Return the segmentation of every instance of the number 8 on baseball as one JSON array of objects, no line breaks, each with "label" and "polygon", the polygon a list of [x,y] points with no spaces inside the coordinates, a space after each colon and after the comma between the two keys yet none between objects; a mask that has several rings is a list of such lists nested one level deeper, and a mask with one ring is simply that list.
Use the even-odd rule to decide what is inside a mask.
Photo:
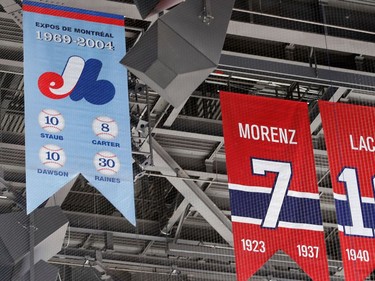
[{"label": "number 8 on baseball", "polygon": [[118,133],[118,126],[115,120],[109,117],[105,116],[100,116],[96,118],[95,118],[92,124],[92,128],[96,136],[102,139],[109,140],[115,139],[117,137]]}]

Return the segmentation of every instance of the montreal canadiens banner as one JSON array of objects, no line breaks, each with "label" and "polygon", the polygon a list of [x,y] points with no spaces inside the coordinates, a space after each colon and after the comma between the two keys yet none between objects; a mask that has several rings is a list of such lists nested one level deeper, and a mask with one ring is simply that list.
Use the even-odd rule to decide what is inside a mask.
[{"label": "montreal canadiens banner", "polygon": [[31,212],[62,187],[81,174],[111,202],[131,223],[135,224],[133,181],[126,69],[119,62],[125,54],[125,32],[123,16],[102,13],[23,0],[25,100],[26,134],[27,213]]},{"label": "montreal canadiens banner", "polygon": [[329,280],[328,266],[316,176],[308,116],[307,105],[303,103],[222,92],[221,99],[229,190],[230,194],[237,276],[237,281],[246,281],[254,274],[280,249],[296,261],[299,266],[314,280]]},{"label": "montreal canadiens banner", "polygon": [[336,209],[342,258],[344,266],[345,280],[364,280],[375,268],[375,201],[374,197],[375,179],[375,134],[375,109],[369,107],[327,102],[319,102],[327,150]]}]

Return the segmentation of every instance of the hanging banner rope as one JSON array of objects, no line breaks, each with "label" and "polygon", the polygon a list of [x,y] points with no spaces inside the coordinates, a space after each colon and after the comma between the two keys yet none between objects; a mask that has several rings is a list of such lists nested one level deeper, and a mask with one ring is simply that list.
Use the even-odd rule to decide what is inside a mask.
[{"label": "hanging banner rope", "polygon": [[237,276],[237,280],[246,281],[260,269],[277,251],[282,250],[297,262],[300,267],[314,280],[329,280],[328,266],[317,184],[308,116],[307,105],[303,103],[252,96],[221,92],[220,100],[222,109],[228,180],[230,194]]},{"label": "hanging banner rope", "polygon": [[375,268],[375,203],[374,194],[375,160],[374,156],[375,146],[374,126],[375,122],[375,109],[369,107],[319,101],[319,106],[321,114],[327,150],[336,209],[342,258],[344,266],[345,280],[365,280]]},{"label": "hanging banner rope", "polygon": [[127,71],[119,62],[126,52],[124,20],[123,16],[102,13],[29,1],[23,1],[25,97],[27,212],[31,212],[62,187],[81,174],[111,202],[131,223],[135,225],[134,198],[127,83]]}]

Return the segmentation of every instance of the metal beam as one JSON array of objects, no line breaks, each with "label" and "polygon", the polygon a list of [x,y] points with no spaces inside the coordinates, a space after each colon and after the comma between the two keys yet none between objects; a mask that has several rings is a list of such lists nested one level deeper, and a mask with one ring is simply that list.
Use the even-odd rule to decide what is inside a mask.
[{"label": "metal beam", "polygon": [[[1,40],[0,43],[0,47],[12,50],[18,52],[22,53],[23,49],[23,44],[20,42],[16,42],[4,40]],[[15,61],[15,63],[21,63],[23,62]]]},{"label": "metal beam", "polygon": [[163,125],[165,127],[171,127],[178,116],[185,105],[187,101],[186,99],[181,105],[173,109],[171,113],[168,116]]},{"label": "metal beam", "polygon": [[[178,176],[174,178],[170,177],[166,179],[173,185],[206,220],[230,245],[233,245],[232,229],[230,221],[220,210],[199,187],[196,183],[189,181],[185,181],[181,178],[190,178],[187,174],[165,150],[165,149],[158,144],[158,142],[153,139],[154,159],[155,167],[160,168],[160,172],[165,175]],[[149,151],[148,143],[141,146],[141,151]]]},{"label": "metal beam", "polygon": [[[227,34],[247,37],[299,45],[323,49],[328,49],[336,51],[366,55],[375,56],[375,43],[330,36],[286,29],[282,28],[266,26],[235,21],[230,21],[227,32]],[[134,4],[129,4],[120,2],[97,0],[90,0],[90,9],[92,10],[123,15],[128,18],[142,20],[138,10]],[[84,1],[68,0],[60,1],[55,1],[56,4],[78,8],[88,9],[87,5]],[[146,20],[153,22],[157,19],[157,16],[152,16]],[[8,2],[14,2],[14,0],[1,0]],[[38,2],[45,2],[42,0],[35,0]]]},{"label": "metal beam", "polygon": [[[288,81],[292,80],[300,82],[305,82],[320,85],[342,87],[350,89],[357,89],[362,90],[375,91],[375,74],[367,72],[362,72],[353,70],[349,70],[323,66],[318,66],[318,75],[316,75],[315,70],[310,67],[308,63],[302,63],[245,54],[223,51],[220,61],[218,69],[224,70],[233,73],[237,73],[252,74],[263,79],[279,79]],[[8,44],[16,48],[21,47],[15,43],[3,41],[0,44]],[[19,63],[15,62],[16,66],[20,67]],[[5,60],[4,63],[11,64]],[[21,72],[18,67],[18,72]],[[172,122],[173,120],[168,121]],[[374,48],[375,51],[375,43]]]},{"label": "metal beam", "polygon": [[[93,229],[77,227],[70,227],[70,232],[72,233],[76,232],[77,233],[87,234],[104,235],[109,232],[112,233],[114,238],[121,238],[139,240],[150,241],[154,241],[158,242],[163,243],[173,242],[173,239],[167,237],[148,235],[135,233],[125,232],[120,232],[105,230]],[[201,241],[197,241],[182,239],[177,239],[176,243],[191,245],[198,245],[203,243]],[[225,247],[225,244],[219,244],[204,242],[204,245],[214,247]]]},{"label": "metal beam", "polygon": [[[21,75],[23,74],[23,63],[21,62],[4,59],[0,59],[0,66],[1,72],[14,74]],[[1,42],[3,42],[2,40]]]},{"label": "metal beam", "polygon": [[162,233],[167,234],[169,234],[174,225],[178,222],[182,215],[186,210],[189,204],[188,200],[185,198],[180,204],[173,214],[169,219],[166,225],[162,230]]},{"label": "metal beam", "polygon": [[[168,222],[164,228],[163,228],[162,232],[166,234],[169,234],[174,225],[180,220],[182,220],[184,219],[183,215],[190,209],[190,205],[187,199],[185,197],[184,199],[180,204],[176,210],[174,211],[173,215],[169,218]],[[210,181],[213,177],[211,178],[200,178],[201,182],[198,182],[197,180],[197,185],[201,188],[204,183],[208,183],[205,181]]]},{"label": "metal beam", "polygon": [[22,28],[22,9],[20,5],[13,0],[1,0],[0,3],[0,4],[9,15],[12,16],[13,19],[18,26]]},{"label": "metal beam", "polygon": [[[102,263],[108,270],[124,271],[147,274],[152,274],[152,276],[163,275],[170,276],[171,269],[176,268],[181,274],[185,274],[189,276],[189,280],[197,280],[234,281],[236,280],[236,276],[234,272],[234,265],[221,265],[221,271],[218,270],[214,271],[212,267],[198,266],[194,268],[182,262],[174,262],[175,266],[171,266],[170,261],[168,264],[160,263],[160,259],[152,258],[144,258],[140,261],[136,260],[131,256],[122,255],[122,260],[103,257]],[[291,271],[271,270],[261,269],[250,280],[271,280],[265,277],[271,273],[275,280],[306,280],[306,276],[304,273],[297,271]],[[53,264],[65,264],[65,265],[82,267],[89,266],[82,263],[86,260],[80,256],[60,254],[51,259],[49,262]],[[289,257],[284,254],[277,253],[270,259],[269,263],[284,268],[289,268],[300,269]],[[331,265],[331,260],[330,262],[330,271],[335,272],[342,266],[342,262],[336,262]],[[342,277],[330,276],[330,280],[341,281]],[[85,258],[87,259],[91,262],[95,261],[91,254]]]},{"label": "metal beam", "polygon": [[[230,260],[234,260],[234,255],[233,248],[229,247],[224,244],[218,244],[195,241],[190,240],[178,239],[174,244],[173,239],[164,237],[156,236],[150,236],[132,233],[118,232],[109,232],[116,238],[124,238],[134,240],[155,241],[159,242],[156,244],[160,245],[160,243],[166,243],[170,246],[168,249],[176,255],[185,256],[189,253],[194,253],[197,257],[204,258],[208,256],[216,256],[225,255],[226,259]],[[70,229],[71,233],[80,233],[100,235],[105,235],[107,231],[92,229],[71,227]],[[277,253],[273,256],[272,260],[285,260],[287,256],[286,254]],[[333,260],[329,260],[329,267],[336,267],[341,265],[341,261]],[[333,224],[326,226],[334,228]],[[130,240],[129,244],[133,244]],[[116,241],[120,241],[117,239],[113,240]],[[121,241],[116,243],[122,243]],[[101,246],[100,242],[98,245]]]},{"label": "metal beam", "polygon": [[[221,136],[216,136],[204,134],[187,132],[180,131],[160,128],[154,128],[152,133],[158,134],[158,137],[163,136],[162,138],[175,137],[183,138],[192,142],[201,141],[212,141],[213,145],[217,143],[224,143],[224,138]],[[168,148],[168,151],[172,151],[176,154],[187,157],[188,156],[192,157],[193,155],[189,149],[183,148]],[[327,158],[327,154],[325,150],[317,149],[313,150],[315,157],[320,157]],[[221,161],[225,162],[225,154],[220,152],[216,151],[215,158],[216,161]],[[193,152],[200,157],[206,156],[208,152],[202,150]],[[152,171],[159,171],[160,167],[148,166],[145,170]],[[328,167],[324,166],[317,166],[317,172],[325,172]],[[216,147],[220,149],[220,145]],[[188,117],[184,118],[187,119]]]},{"label": "metal beam", "polygon": [[[110,270],[123,271],[146,274],[150,274],[157,279],[158,275],[170,276],[171,270],[172,268],[170,264],[166,265],[158,263],[152,264],[145,261],[139,262],[129,261],[125,260],[123,261],[119,260],[103,259],[103,264],[106,268]],[[194,268],[178,266],[178,270],[183,274],[188,274],[192,280],[200,280],[225,281],[235,281],[236,277],[235,273],[231,272],[217,271]],[[88,265],[82,265],[85,258],[69,255],[58,254],[60,255],[56,256],[49,261],[52,264],[63,264],[71,266],[82,267],[88,267]],[[254,277],[254,280],[266,280],[257,278],[259,277]],[[90,259],[90,261],[94,261],[94,259]]]},{"label": "metal beam", "polygon": [[218,69],[235,73],[253,74],[258,77],[269,80],[275,79],[288,81],[293,80],[297,82],[306,82],[318,85],[321,85],[337,87],[344,87],[350,89],[355,89],[375,91],[375,74],[373,73],[322,66],[318,66],[318,75],[315,74],[314,68],[310,67],[308,63],[303,63],[272,58],[225,51],[223,51],[219,64]]},{"label": "metal beam", "polygon": [[[333,102],[337,102],[348,90],[347,88],[339,87],[333,95],[329,100],[329,101]],[[320,127],[321,123],[321,117],[320,112],[311,123],[310,127],[311,131],[311,133],[313,133]],[[321,132],[321,128],[319,132],[318,134],[322,133]]]},{"label": "metal beam", "polygon": [[141,250],[143,251],[139,254],[142,256],[145,256],[150,249],[154,243],[154,241],[149,241],[150,242],[147,242],[146,246]]},{"label": "metal beam", "polygon": [[375,57],[375,43],[350,39],[331,36],[327,36],[323,34],[318,34],[287,29],[256,24],[231,21],[229,24],[227,32],[229,34],[246,37],[285,43],[311,47],[347,53],[360,54]]}]

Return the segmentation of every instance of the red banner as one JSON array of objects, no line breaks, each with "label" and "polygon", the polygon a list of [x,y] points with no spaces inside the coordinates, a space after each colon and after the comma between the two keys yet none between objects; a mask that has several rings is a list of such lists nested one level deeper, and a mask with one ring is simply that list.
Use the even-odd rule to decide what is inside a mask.
[{"label": "red banner", "polygon": [[375,242],[374,238],[375,218],[375,202],[374,198],[375,168],[375,108],[319,101],[319,105],[326,143],[337,216],[340,242],[346,280],[364,280],[375,268]]},{"label": "red banner", "polygon": [[329,280],[328,267],[316,177],[309,123],[307,105],[303,103],[222,92],[221,97],[228,181],[230,192],[234,245],[236,257],[237,281],[246,281],[260,269],[278,250],[282,250],[297,262],[302,269],[314,280]]}]

